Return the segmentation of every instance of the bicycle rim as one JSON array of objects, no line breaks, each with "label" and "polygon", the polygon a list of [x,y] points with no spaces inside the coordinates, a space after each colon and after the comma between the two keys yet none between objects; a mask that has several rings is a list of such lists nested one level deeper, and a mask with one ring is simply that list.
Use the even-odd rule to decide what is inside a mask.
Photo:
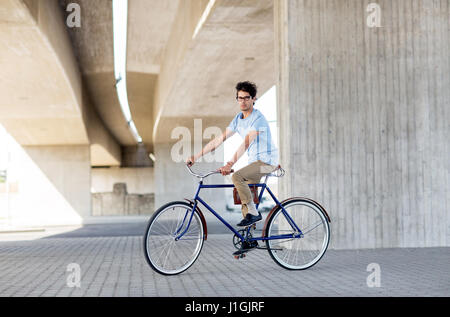
[{"label": "bicycle rim", "polygon": [[200,253],[203,243],[204,232],[201,220],[197,212],[194,212],[192,219],[187,232],[177,241],[174,239],[185,230],[189,222],[192,212],[192,207],[186,204],[180,203],[176,203],[165,207],[154,216],[150,221],[146,233],[144,246],[147,259],[152,268],[158,272],[165,275],[172,275],[181,273],[190,267],[195,261]]},{"label": "bicycle rim", "polygon": [[304,234],[299,238],[293,238],[294,235],[298,234],[289,223],[281,208],[277,210],[270,221],[266,234],[267,237],[289,234],[292,238],[276,240],[267,240],[267,245],[269,253],[276,263],[288,269],[299,270],[306,269],[312,266],[318,262],[326,251],[329,243],[330,233],[329,224],[325,216],[319,208],[309,202],[299,200],[290,202],[283,207]]}]

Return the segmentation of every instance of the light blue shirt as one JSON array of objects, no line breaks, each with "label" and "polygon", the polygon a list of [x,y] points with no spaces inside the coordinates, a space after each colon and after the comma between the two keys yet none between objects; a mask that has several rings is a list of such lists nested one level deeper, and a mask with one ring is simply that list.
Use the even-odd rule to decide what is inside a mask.
[{"label": "light blue shirt", "polygon": [[231,122],[228,127],[230,129],[234,132],[237,132],[244,140],[249,131],[256,131],[260,133],[257,136],[249,146],[247,150],[249,160],[249,164],[259,160],[270,165],[278,165],[278,150],[273,142],[269,125],[263,114],[257,109],[253,108],[252,113],[245,119],[242,118],[242,112],[239,112]]}]

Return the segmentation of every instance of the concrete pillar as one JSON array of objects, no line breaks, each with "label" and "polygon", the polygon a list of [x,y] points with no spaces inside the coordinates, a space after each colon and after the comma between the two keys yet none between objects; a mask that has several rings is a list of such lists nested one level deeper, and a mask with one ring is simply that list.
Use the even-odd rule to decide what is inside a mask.
[{"label": "concrete pillar", "polygon": [[279,0],[275,2],[276,61],[278,70],[280,154],[281,163],[287,170],[286,176],[280,180],[280,197],[304,195],[322,202],[332,218],[331,248],[357,248],[450,246],[450,221],[448,210],[450,199],[450,154],[448,138],[450,134],[450,89],[449,30],[450,10],[448,1],[381,0],[377,1],[331,0]]},{"label": "concrete pillar", "polygon": [[115,183],[126,183],[127,189],[129,193],[138,194],[143,194],[154,193],[155,189],[154,182],[154,167],[140,168],[128,168],[112,167],[110,168],[92,168],[91,173],[91,189],[93,193],[111,192]]}]

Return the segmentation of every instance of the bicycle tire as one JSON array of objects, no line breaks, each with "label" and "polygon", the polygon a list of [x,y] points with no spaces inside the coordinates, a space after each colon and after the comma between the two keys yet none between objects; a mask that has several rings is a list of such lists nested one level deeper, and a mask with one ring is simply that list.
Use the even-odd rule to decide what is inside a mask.
[{"label": "bicycle tire", "polygon": [[[287,211],[304,235],[299,238],[295,238],[276,240],[266,240],[266,245],[271,258],[279,265],[284,268],[291,270],[302,270],[307,269],[318,263],[325,253],[329,244],[331,232],[327,214],[322,211],[322,207],[309,200],[299,198],[297,199],[292,199],[282,204],[283,208]],[[283,212],[279,206],[272,214],[268,220],[265,233],[265,237],[269,238],[281,234],[295,234]],[[323,234],[323,237],[318,239],[318,243],[313,243],[311,236]],[[300,220],[297,210],[306,211]],[[305,255],[311,254],[315,256],[309,256],[310,260],[306,260]],[[295,213],[293,208],[300,205],[302,208],[296,208]],[[291,262],[291,255],[295,252]],[[315,231],[316,227],[320,229]],[[321,234],[320,230],[324,231]],[[301,254],[301,259],[298,255]],[[305,213],[307,215],[305,220]]]},{"label": "bicycle tire", "polygon": [[[198,257],[202,249],[204,241],[204,228],[200,216],[197,211],[194,211],[191,223],[187,232],[180,240],[176,241],[175,238],[177,235],[176,230],[180,234],[188,223],[192,210],[192,206],[186,202],[180,201],[174,201],[164,205],[157,210],[150,219],[147,226],[144,237],[144,253],[148,264],[157,272],[164,275],[176,275],[182,273],[194,264]],[[162,263],[158,260],[164,255],[164,262]],[[193,241],[192,245],[189,245],[189,241]],[[180,210],[177,213],[175,207]],[[186,217],[182,214],[185,213]]]}]

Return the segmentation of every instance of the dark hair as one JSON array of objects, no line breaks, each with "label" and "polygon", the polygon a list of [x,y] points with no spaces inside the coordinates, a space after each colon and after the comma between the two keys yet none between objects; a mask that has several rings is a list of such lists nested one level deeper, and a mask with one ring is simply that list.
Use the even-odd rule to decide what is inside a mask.
[{"label": "dark hair", "polygon": [[245,81],[243,82],[241,82],[237,83],[236,88],[236,95],[237,97],[237,93],[240,91],[248,92],[253,99],[256,96],[257,92],[257,87],[253,82]]}]

